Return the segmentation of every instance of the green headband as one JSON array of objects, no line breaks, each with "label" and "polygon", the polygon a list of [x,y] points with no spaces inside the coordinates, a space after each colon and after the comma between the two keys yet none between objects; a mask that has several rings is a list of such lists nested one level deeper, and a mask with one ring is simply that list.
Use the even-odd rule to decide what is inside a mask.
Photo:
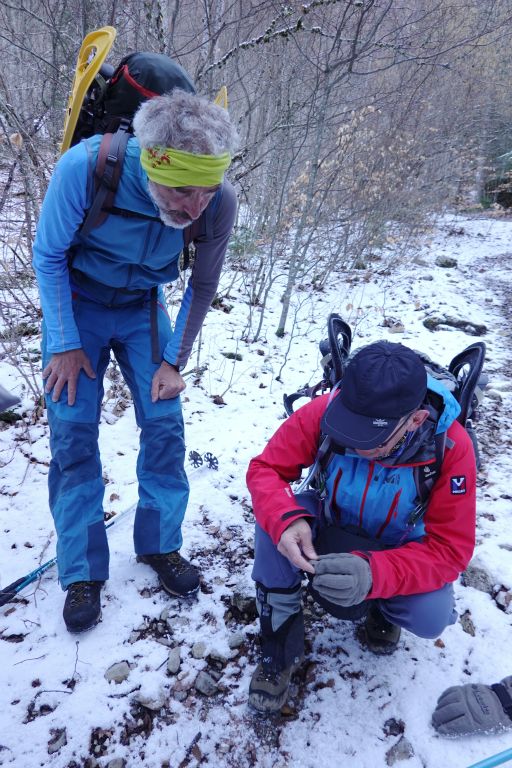
[{"label": "green headband", "polygon": [[223,181],[224,173],[231,163],[231,156],[227,153],[216,155],[205,155],[195,154],[170,148],[158,147],[154,147],[141,150],[140,161],[150,180],[158,184],[173,187],[195,186],[200,187],[210,187],[218,185]]}]

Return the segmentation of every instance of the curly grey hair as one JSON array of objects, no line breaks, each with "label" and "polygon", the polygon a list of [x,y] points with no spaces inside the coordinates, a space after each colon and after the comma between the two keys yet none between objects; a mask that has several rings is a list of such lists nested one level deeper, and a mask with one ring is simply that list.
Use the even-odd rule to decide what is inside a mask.
[{"label": "curly grey hair", "polygon": [[227,111],[202,97],[176,88],[170,93],[151,98],[140,106],[133,120],[134,133],[141,147],[146,149],[156,146],[171,147],[178,150],[199,154],[217,155],[228,152],[232,155],[236,148],[238,135]]}]

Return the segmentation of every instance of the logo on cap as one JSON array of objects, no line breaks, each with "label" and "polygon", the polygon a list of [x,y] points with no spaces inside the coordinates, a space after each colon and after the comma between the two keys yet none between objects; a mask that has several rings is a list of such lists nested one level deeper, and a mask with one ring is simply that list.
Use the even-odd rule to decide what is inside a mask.
[{"label": "logo on cap", "polygon": [[372,421],[373,426],[378,427],[387,427],[388,425],[388,421],[384,419],[378,418],[377,418]]}]

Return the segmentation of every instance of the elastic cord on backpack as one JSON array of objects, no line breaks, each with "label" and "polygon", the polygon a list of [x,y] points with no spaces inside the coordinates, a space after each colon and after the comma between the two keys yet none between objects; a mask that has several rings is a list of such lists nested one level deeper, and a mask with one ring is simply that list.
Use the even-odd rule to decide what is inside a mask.
[{"label": "elastic cord on backpack", "polygon": [[149,99],[161,95],[148,89],[141,85],[130,75],[128,65],[124,64],[112,78],[110,83],[115,85],[121,76],[129,83],[129,85],[139,92],[144,97]]}]

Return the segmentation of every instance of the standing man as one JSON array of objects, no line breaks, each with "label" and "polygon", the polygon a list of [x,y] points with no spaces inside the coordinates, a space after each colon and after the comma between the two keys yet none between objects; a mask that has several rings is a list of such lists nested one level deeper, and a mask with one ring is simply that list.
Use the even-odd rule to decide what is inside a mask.
[{"label": "standing man", "polygon": [[[184,432],[180,398],[185,386],[181,373],[216,291],[236,211],[234,187],[223,179],[238,137],[227,111],[196,95],[187,75],[180,68],[184,86],[167,94],[150,98],[139,109],[133,121],[135,136],[129,139],[113,210],[99,226],[82,236],[81,227],[94,195],[93,176],[102,136],[94,136],[69,149],[57,163],[44,201],[33,250],[43,314],[43,361],[52,457],[49,474],[49,500],[58,536],[57,551],[60,584],[67,592],[63,615],[69,632],[82,632],[94,626],[101,618],[100,590],[109,575],[109,555],[102,505],[104,490],[98,444],[98,428],[103,392],[103,379],[112,350],[132,394],[141,439],[137,467],[139,498],[134,525],[134,543],[138,561],[152,566],[167,593],[186,597],[198,591],[200,574],[179,552],[182,542],[181,526],[187,504],[189,488],[184,466]],[[205,212],[205,232],[198,237],[192,273],[172,330],[161,286],[178,277],[178,261],[184,245],[184,230]]]},{"label": "standing man", "polygon": [[[339,618],[353,621],[365,618],[366,645],[376,653],[391,653],[396,649],[402,627],[421,637],[434,638],[456,620],[452,583],[466,567],[474,550],[475,532],[476,465],[470,436],[456,420],[460,407],[452,395],[435,379],[428,377],[420,357],[406,346],[381,341],[362,348],[349,362],[338,393],[318,397],[300,409],[281,425],[262,453],[250,462],[247,479],[256,518],[255,561],[253,570],[261,629],[262,660],[252,677],[248,702],[260,712],[277,712],[285,702],[291,675],[304,656],[304,626],[301,601],[301,583],[304,571],[310,576],[312,596],[328,611]],[[313,465],[326,438],[332,442],[322,459],[315,486],[323,492],[294,495],[289,483],[298,479],[303,468]]]}]

